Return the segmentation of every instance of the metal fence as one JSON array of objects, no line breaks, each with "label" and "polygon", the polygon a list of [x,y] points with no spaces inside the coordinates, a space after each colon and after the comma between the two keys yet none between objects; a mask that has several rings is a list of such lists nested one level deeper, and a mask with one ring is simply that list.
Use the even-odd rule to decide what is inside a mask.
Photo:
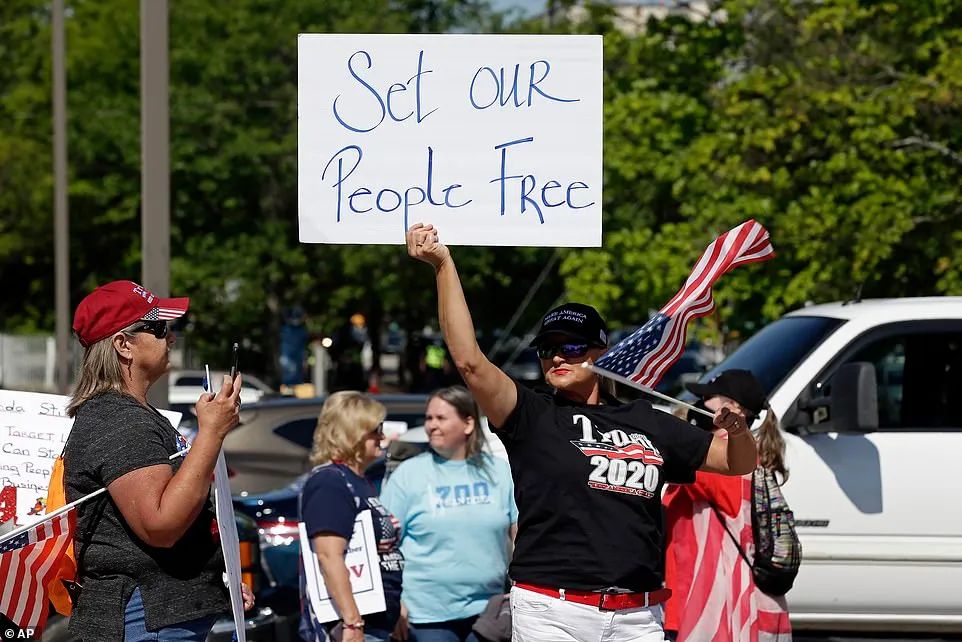
[{"label": "metal fence", "polygon": [[0,334],[0,388],[5,389],[44,392],[57,392],[55,378],[56,352],[55,338],[51,335],[18,335]]}]

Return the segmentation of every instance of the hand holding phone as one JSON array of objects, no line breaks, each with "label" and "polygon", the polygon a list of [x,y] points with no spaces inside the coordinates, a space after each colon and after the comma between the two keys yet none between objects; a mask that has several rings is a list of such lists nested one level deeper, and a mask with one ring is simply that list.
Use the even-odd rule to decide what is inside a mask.
[{"label": "hand holding phone", "polygon": [[233,343],[229,374],[232,380],[236,376],[238,369],[239,343],[235,342]]}]

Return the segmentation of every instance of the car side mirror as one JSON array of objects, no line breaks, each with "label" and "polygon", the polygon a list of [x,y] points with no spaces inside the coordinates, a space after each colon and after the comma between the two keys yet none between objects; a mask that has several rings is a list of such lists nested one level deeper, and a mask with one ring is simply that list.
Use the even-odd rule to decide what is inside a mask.
[{"label": "car side mirror", "polygon": [[811,401],[807,409],[813,410],[814,418],[824,412],[824,407],[828,409],[828,420],[804,426],[806,433],[838,432],[843,433],[865,433],[877,430],[879,421],[875,367],[869,362],[853,362],[841,366],[832,377],[830,396]]}]

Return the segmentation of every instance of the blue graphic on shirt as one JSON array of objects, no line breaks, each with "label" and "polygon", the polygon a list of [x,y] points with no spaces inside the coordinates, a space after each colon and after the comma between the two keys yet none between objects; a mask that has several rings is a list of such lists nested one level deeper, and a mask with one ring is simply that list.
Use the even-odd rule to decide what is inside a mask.
[{"label": "blue graphic on shirt", "polygon": [[401,522],[401,549],[405,557],[403,600],[408,609],[410,621],[416,624],[456,620],[479,615],[491,596],[503,591],[508,563],[510,525],[518,521],[509,466],[505,461],[484,454],[484,465],[480,467],[462,460],[450,462],[430,452],[404,462],[388,479],[381,496],[383,503]]}]

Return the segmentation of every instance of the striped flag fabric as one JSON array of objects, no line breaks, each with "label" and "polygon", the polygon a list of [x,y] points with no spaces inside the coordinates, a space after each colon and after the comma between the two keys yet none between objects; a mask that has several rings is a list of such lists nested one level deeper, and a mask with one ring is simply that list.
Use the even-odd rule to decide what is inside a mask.
[{"label": "striped flag fabric", "polygon": [[0,613],[21,628],[40,629],[46,621],[48,606],[47,585],[59,567],[59,561],[73,537],[76,509],[71,509],[61,514],[38,523],[17,535],[0,542]]},{"label": "striped flag fabric", "polygon": [[740,265],[768,260],[776,256],[767,230],[754,220],[749,220],[718,237],[705,250],[683,286],[670,301],[640,328],[610,349],[594,364],[598,369],[610,372],[648,388],[654,388],[668,370],[684,352],[688,322],[694,318],[709,315],[715,308],[711,288],[719,277]]}]

